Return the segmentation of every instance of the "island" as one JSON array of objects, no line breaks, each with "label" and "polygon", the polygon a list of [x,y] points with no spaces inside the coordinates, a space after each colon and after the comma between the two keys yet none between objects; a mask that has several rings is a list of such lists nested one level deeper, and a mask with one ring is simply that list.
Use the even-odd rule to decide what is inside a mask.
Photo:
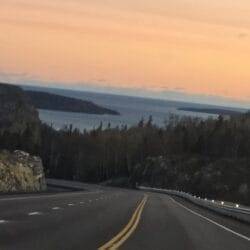
[{"label": "island", "polygon": [[73,112],[81,113],[94,114],[102,115],[106,114],[111,115],[120,115],[119,112],[100,106],[90,101],[87,101],[69,97],[59,95],[45,92],[27,90],[25,91],[33,105],[38,109],[52,110],[56,111]]},{"label": "island", "polygon": [[243,112],[228,109],[212,108],[202,108],[186,107],[182,107],[184,108],[179,108],[177,109],[181,111],[196,112],[209,114],[220,115],[226,115],[230,116],[237,115],[241,114]]}]

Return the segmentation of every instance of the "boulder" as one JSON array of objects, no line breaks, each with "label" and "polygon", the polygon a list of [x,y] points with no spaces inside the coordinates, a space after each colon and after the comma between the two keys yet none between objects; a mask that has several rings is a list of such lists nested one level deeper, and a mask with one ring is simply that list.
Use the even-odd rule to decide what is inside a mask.
[{"label": "boulder", "polygon": [[17,150],[12,153],[8,151],[0,151],[0,192],[6,193],[11,192],[29,192],[46,191],[46,184],[43,166],[41,158],[36,156],[32,156],[25,152]]}]

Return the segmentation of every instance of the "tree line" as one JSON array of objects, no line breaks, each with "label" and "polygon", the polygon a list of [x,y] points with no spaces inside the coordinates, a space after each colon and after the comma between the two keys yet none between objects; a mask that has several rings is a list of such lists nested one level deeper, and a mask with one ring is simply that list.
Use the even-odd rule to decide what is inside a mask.
[{"label": "tree line", "polygon": [[130,127],[124,126],[113,128],[109,126],[104,128],[101,123],[98,128],[88,131],[81,131],[72,126],[66,126],[57,132],[52,125],[40,124],[38,130],[28,126],[23,133],[11,133],[7,131],[0,135],[0,148],[12,150],[19,149],[41,156],[46,171],[46,175],[51,177],[77,180],[87,182],[104,183],[123,186],[134,187],[138,184],[183,190],[203,196],[230,200],[250,204],[250,113],[225,118],[221,116],[216,119],[209,118],[205,120],[203,119],[170,115],[164,127],[159,127],[154,124],[152,116],[145,120],[141,120],[136,126]]}]

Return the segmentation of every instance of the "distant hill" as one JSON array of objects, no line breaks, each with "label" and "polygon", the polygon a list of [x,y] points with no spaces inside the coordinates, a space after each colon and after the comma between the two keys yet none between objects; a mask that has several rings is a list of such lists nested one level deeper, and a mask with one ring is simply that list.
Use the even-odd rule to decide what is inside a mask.
[{"label": "distant hill", "polygon": [[238,111],[226,109],[214,108],[198,108],[188,107],[184,107],[182,108],[178,108],[178,110],[184,111],[195,112],[211,114],[224,115],[238,115],[243,113]]},{"label": "distant hill", "polygon": [[119,112],[109,109],[103,107],[95,104],[92,102],[64,96],[49,93],[45,92],[35,91],[25,90],[26,94],[30,97],[31,101],[36,108],[41,109],[52,110],[70,112],[74,112],[92,114],[100,114],[119,115]]},{"label": "distant hill", "polygon": [[3,134],[4,132],[13,133],[19,133],[21,134],[29,128],[32,133],[34,133],[38,130],[40,122],[37,110],[33,106],[30,102],[24,91],[19,87],[12,85],[0,83],[0,134]]}]

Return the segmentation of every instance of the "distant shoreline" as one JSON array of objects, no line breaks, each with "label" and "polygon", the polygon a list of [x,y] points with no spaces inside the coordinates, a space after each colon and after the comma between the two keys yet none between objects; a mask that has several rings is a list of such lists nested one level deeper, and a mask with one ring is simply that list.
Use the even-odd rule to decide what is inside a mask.
[{"label": "distant shoreline", "polygon": [[31,101],[34,106],[38,109],[67,112],[78,113],[92,114],[103,115],[107,114],[110,115],[120,115],[120,113],[116,111],[103,107],[94,103],[90,101],[86,101],[75,98],[63,96],[64,95],[59,95],[46,92],[38,91],[34,91],[26,90],[25,93],[27,94]]}]

